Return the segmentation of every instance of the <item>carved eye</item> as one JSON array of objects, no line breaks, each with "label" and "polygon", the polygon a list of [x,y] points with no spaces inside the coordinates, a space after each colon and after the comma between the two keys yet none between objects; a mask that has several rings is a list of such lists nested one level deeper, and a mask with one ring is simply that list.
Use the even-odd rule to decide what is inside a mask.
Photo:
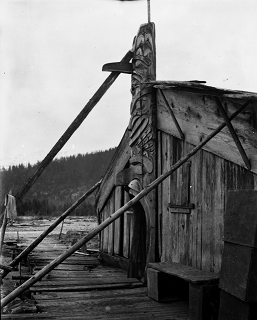
[{"label": "carved eye", "polygon": [[143,155],[144,156],[148,158],[148,154],[146,150],[145,152],[144,150]]}]

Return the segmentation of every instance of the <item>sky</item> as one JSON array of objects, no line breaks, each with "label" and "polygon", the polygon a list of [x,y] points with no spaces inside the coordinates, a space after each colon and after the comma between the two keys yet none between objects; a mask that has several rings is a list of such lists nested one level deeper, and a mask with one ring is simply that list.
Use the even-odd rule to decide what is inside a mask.
[{"label": "sky", "polygon": [[[147,1],[89,0],[1,0],[0,8],[0,167],[20,164],[35,163],[42,160],[51,149],[109,74],[101,71],[105,63],[119,61],[132,46],[133,39],[140,25],[147,22]],[[256,17],[257,7],[257,0],[151,0],[151,20],[156,25],[157,80],[205,80],[209,86],[257,92],[257,43],[256,39],[257,21]],[[130,75],[121,74],[112,86],[59,153],[58,157],[104,150],[118,145],[128,124],[131,97],[130,90]]]}]

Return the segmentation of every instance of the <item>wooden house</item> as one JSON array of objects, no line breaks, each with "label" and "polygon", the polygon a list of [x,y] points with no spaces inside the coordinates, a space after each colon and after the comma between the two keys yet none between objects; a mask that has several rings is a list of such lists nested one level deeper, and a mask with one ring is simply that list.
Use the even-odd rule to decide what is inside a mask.
[{"label": "wooden house", "polygon": [[[156,81],[155,27],[152,22],[141,26],[134,41],[132,64],[118,67],[131,75],[131,89],[132,97],[130,122],[105,175],[97,195],[97,209],[99,222],[103,221],[156,179],[172,169],[175,164],[182,162],[178,167],[134,206],[100,233],[100,255],[105,261],[118,265],[127,271],[129,276],[135,276],[145,281],[147,264],[154,262],[178,263],[216,274],[220,274],[224,241],[224,217],[228,191],[242,189],[255,190],[257,179],[257,138],[256,93],[220,89],[208,86],[200,81]],[[119,66],[111,63],[103,68],[114,70]]]},{"label": "wooden house", "polygon": [[[1,266],[5,271],[3,278],[25,257],[90,194],[99,187],[96,197],[96,204],[99,226],[50,263],[47,256],[47,265],[1,301],[1,308],[33,285],[74,253],[96,235],[100,233],[100,255],[103,261],[121,268],[142,287],[147,283],[147,293],[149,297],[160,302],[189,297],[189,320],[253,320],[257,319],[257,154],[257,118],[256,114],[257,94],[248,92],[220,89],[208,86],[203,81],[156,81],[155,25],[150,22],[141,26],[133,44],[133,49],[127,53],[121,62],[105,64],[103,71],[113,71],[103,84],[42,162],[36,171],[16,196],[19,202],[39,176],[120,73],[131,74],[131,87],[132,99],[130,108],[131,114],[130,122],[104,177],[78,200],[7,266]],[[71,280],[68,287],[63,285],[45,290],[70,292],[92,290],[81,303],[78,320],[85,316],[84,301],[88,303],[87,313],[92,307],[89,297],[94,298],[94,293],[110,288],[107,277],[103,279],[101,269],[92,286],[87,284],[91,274],[84,277],[86,284],[83,288],[82,274]],[[121,311],[116,291],[113,297],[120,315],[116,319],[126,318],[122,310],[129,310],[126,305],[133,294],[126,292],[134,286],[127,280],[123,305]],[[152,319],[157,304],[150,304],[144,300],[137,319]],[[173,320],[172,305],[163,313],[159,307],[158,316]],[[112,290],[124,287],[124,277],[113,283]],[[99,258],[86,257],[92,271],[92,261],[99,265]],[[137,315],[137,295],[130,304],[135,310],[133,317]],[[185,319],[179,305],[175,311],[176,317]],[[103,318],[96,299],[97,313],[92,313],[93,317]],[[75,270],[84,271],[86,260],[79,263],[84,268]],[[42,287],[31,290],[42,292]],[[46,286],[51,284],[46,277]],[[76,257],[72,261],[77,263]]]}]

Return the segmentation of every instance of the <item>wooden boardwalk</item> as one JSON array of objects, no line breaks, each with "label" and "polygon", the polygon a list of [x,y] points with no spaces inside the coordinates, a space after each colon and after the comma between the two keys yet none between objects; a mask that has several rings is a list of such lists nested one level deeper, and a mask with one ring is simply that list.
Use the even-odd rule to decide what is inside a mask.
[{"label": "wooden boardwalk", "polygon": [[[96,255],[74,254],[53,270],[40,281],[33,285],[30,289],[32,297],[35,301],[38,313],[2,314],[2,319],[101,319],[179,319],[184,320],[188,319],[188,303],[184,301],[177,301],[170,303],[159,303],[152,300],[147,296],[147,289],[141,282],[134,278],[127,278],[127,276],[122,270],[101,264],[101,262]],[[67,246],[55,239],[49,237],[42,242],[30,255],[28,258],[33,274],[38,271],[67,249]]]}]

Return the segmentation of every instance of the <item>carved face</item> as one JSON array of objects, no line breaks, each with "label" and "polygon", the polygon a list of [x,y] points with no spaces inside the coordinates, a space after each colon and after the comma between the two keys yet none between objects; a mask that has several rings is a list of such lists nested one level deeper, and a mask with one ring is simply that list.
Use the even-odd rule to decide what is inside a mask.
[{"label": "carved face", "polygon": [[147,24],[140,28],[140,32],[136,38],[134,44],[133,70],[132,77],[132,89],[131,118],[129,127],[130,131],[130,141],[131,153],[130,164],[134,172],[143,175],[152,173],[154,166],[154,147],[152,125],[153,127],[152,117],[153,101],[152,103],[153,87],[144,83],[151,80],[155,80],[155,56],[154,33],[153,25]]}]

